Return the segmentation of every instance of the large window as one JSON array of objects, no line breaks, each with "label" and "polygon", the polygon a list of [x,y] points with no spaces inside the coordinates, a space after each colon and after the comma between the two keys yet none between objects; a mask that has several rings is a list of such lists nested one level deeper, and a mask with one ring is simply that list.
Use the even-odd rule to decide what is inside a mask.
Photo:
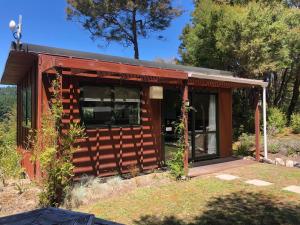
[{"label": "large window", "polygon": [[136,88],[132,88],[116,86],[82,86],[81,89],[80,104],[82,120],[87,127],[95,127],[109,125],[121,126],[126,125],[140,125],[140,89]]},{"label": "large window", "polygon": [[26,87],[23,87],[22,90],[22,124],[24,127],[28,127],[31,128],[31,87],[30,85]]}]

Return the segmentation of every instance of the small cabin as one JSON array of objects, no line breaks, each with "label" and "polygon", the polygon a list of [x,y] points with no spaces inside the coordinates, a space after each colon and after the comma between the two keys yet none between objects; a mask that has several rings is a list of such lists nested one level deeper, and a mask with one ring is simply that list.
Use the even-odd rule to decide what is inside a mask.
[{"label": "small cabin", "polygon": [[[225,71],[132,59],[56,48],[23,43],[20,48],[16,49],[13,44],[9,53],[2,78],[1,84],[17,85],[17,147],[22,155],[22,165],[31,179],[41,176],[38,163],[32,163],[30,149],[26,148],[26,143],[30,130],[40,128],[42,115],[48,109],[51,98],[51,81],[58,72],[61,76],[63,111],[64,110],[63,126],[76,120],[83,124],[85,128],[86,137],[78,142],[78,148],[73,156],[76,177],[82,175],[105,176],[126,173],[134,166],[141,171],[149,171],[164,166],[176,148],[175,124],[183,114],[185,126],[185,137],[186,147],[184,160],[186,167],[191,162],[232,156],[232,91],[238,88],[255,88],[259,92],[266,87],[267,83],[260,80],[247,79],[234,77],[232,73]],[[257,137],[259,136],[259,114],[257,106],[255,112],[256,117]],[[188,111],[184,110],[185,105],[189,107]]]}]

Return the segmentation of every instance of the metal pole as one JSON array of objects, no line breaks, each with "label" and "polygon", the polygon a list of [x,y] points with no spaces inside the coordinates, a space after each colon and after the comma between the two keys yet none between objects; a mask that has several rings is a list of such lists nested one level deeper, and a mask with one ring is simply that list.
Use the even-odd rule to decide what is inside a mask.
[{"label": "metal pole", "polygon": [[22,15],[19,15],[19,20],[17,32],[18,40],[19,42],[21,38],[22,26]]},{"label": "metal pole", "polygon": [[17,34],[17,50],[21,50],[20,48],[21,40],[20,42],[21,38],[22,33],[21,35],[22,29],[22,15],[19,15],[19,22],[17,28],[17,32],[16,30]]},{"label": "metal pole", "polygon": [[256,155],[256,160],[259,161],[260,159],[260,115],[259,98],[259,92],[256,92],[255,107],[255,139]]},{"label": "metal pole", "polygon": [[267,129],[266,112],[266,106],[267,108],[266,103],[267,105],[266,100],[266,88],[264,85],[263,90],[263,123],[264,139],[264,158],[267,159],[268,159],[267,142]]}]

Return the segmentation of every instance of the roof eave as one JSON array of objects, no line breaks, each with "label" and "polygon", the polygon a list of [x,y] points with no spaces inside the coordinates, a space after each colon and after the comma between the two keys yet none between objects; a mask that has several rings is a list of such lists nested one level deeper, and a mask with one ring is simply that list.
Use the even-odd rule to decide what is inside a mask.
[{"label": "roof eave", "polygon": [[191,78],[201,79],[215,81],[227,82],[231,83],[240,84],[244,87],[245,85],[251,87],[255,86],[256,87],[266,87],[268,86],[268,82],[265,82],[261,80],[251,79],[235,77],[225,76],[216,74],[207,76],[206,74],[196,73],[192,72],[188,72],[188,77]]},{"label": "roof eave", "polygon": [[11,85],[16,85],[19,83],[29,70],[34,62],[37,58],[37,54],[29,53],[25,51],[19,51],[12,49],[9,53],[6,61],[3,73],[1,79],[0,84]]}]

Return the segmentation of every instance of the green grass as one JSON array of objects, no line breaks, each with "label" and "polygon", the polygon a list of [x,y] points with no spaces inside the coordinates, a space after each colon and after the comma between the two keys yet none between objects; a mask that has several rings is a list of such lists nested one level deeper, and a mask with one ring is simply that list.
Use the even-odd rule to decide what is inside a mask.
[{"label": "green grass", "polygon": [[[130,193],[108,199],[80,209],[82,211],[93,213],[98,217],[105,219],[127,224],[154,225],[171,225],[217,224],[300,224],[300,195],[295,194],[282,191],[281,188],[289,184],[300,185],[300,170],[263,164],[255,164],[241,168],[233,169],[222,172],[238,175],[241,179],[233,181],[222,181],[217,179],[213,176],[202,177],[182,182],[172,182],[163,186],[157,187],[144,187]],[[274,183],[274,185],[267,187],[255,187],[242,182],[249,178],[254,178],[263,179]]]}]

